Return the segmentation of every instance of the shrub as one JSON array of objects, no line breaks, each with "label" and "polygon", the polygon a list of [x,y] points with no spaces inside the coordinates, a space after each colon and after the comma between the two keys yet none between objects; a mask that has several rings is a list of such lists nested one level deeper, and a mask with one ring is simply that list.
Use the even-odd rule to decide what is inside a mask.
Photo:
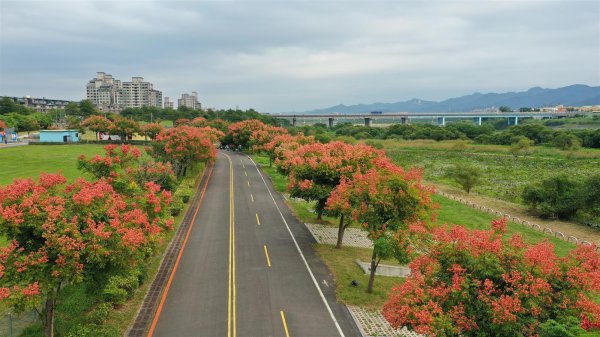
[{"label": "shrub", "polygon": [[184,204],[179,196],[175,196],[172,201],[171,205],[170,206],[171,214],[172,216],[176,216],[180,214],[184,207]]},{"label": "shrub", "polygon": [[135,290],[139,284],[139,280],[136,274],[131,274],[126,276],[118,275],[110,277],[103,291],[103,297],[105,301],[115,304],[117,306],[124,304],[126,300],[132,296]]},{"label": "shrub", "polygon": [[526,137],[522,136],[515,136],[517,137],[513,137],[511,146],[510,147],[510,151],[514,156],[518,156],[520,154],[526,155],[530,153],[530,148],[533,144],[533,141]]},{"label": "shrub", "polygon": [[462,164],[458,164],[449,169],[446,173],[447,176],[452,179],[462,187],[465,192],[470,193],[471,189],[477,185],[481,183],[482,177],[482,171],[478,167]]},{"label": "shrub", "polygon": [[188,203],[193,194],[193,190],[187,187],[185,187],[178,190],[178,195],[180,195],[183,203]]},{"label": "shrub", "polygon": [[119,331],[115,327],[111,327],[93,324],[80,324],[70,329],[66,336],[67,337],[112,337],[120,335]]},{"label": "shrub", "polygon": [[532,210],[537,210],[541,216],[550,218],[569,219],[574,216],[579,209],[583,206],[584,199],[581,192],[582,188],[581,184],[573,179],[565,175],[559,175],[542,181],[540,184],[527,186],[522,193],[522,197],[525,204],[530,206]]},{"label": "shrub", "polygon": [[114,308],[112,304],[105,302],[101,302],[90,314],[89,313],[87,318],[90,323],[97,324],[102,324],[107,320],[110,313]]}]

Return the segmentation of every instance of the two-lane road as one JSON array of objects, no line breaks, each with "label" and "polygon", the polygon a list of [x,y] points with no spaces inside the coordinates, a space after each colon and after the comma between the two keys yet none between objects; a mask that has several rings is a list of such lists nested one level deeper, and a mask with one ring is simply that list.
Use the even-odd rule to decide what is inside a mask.
[{"label": "two-lane road", "polygon": [[250,158],[239,153],[221,152],[218,157],[202,203],[170,286],[165,291],[164,303],[160,306],[148,336],[282,336],[286,337],[313,336],[317,337],[340,336],[356,336],[356,330],[343,307],[335,303],[333,289],[318,285],[325,279],[331,281],[326,269],[314,255],[305,232],[293,218]]}]

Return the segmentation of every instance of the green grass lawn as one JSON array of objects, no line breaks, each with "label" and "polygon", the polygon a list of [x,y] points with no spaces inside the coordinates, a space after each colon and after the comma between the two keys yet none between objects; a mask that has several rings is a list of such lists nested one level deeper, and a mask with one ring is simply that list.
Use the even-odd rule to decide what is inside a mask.
[{"label": "green grass lawn", "polygon": [[[336,282],[336,292],[338,301],[345,304],[358,305],[369,308],[381,308],[383,304],[387,301],[387,295],[389,291],[393,286],[403,282],[402,278],[380,276],[376,276],[374,282],[373,293],[370,294],[366,292],[368,284],[369,275],[364,273],[362,269],[355,263],[356,258],[362,261],[370,261],[372,252],[370,249],[351,247],[343,247],[337,250],[333,245],[317,244],[314,248],[330,269]],[[392,264],[395,262],[382,260],[380,264]],[[355,287],[350,284],[353,280],[357,281],[359,285]]]},{"label": "green grass lawn", "polygon": [[68,145],[33,145],[13,147],[0,149],[0,161],[3,165],[0,168],[0,184],[5,185],[10,183],[16,178],[30,178],[38,179],[40,172],[48,172],[55,173],[60,171],[69,180],[73,180],[82,174],[77,168],[77,160],[80,155],[92,156],[105,153],[102,145],[80,145],[70,144]]}]

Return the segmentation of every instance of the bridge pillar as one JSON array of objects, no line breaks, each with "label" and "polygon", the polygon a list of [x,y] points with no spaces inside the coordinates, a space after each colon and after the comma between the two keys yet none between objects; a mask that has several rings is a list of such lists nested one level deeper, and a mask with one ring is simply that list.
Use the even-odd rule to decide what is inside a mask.
[{"label": "bridge pillar", "polygon": [[406,124],[408,119],[407,117],[401,117],[401,124]]},{"label": "bridge pillar", "polygon": [[473,120],[475,124],[476,122],[476,124],[481,126],[482,124],[482,117],[474,117]]},{"label": "bridge pillar", "polygon": [[508,117],[508,125],[518,125],[518,117],[516,116],[514,117]]},{"label": "bridge pillar", "polygon": [[297,119],[298,118],[294,117],[292,119],[292,126],[295,127],[296,127],[297,123]]},{"label": "bridge pillar", "polygon": [[334,119],[333,117],[329,117],[328,120],[328,127],[331,128],[334,126]]},{"label": "bridge pillar", "polygon": [[446,124],[446,122],[445,117],[439,117],[437,118],[438,124],[438,125],[445,126]]},{"label": "bridge pillar", "polygon": [[368,117],[366,117],[365,116],[364,121],[365,126],[371,126],[372,118]]}]

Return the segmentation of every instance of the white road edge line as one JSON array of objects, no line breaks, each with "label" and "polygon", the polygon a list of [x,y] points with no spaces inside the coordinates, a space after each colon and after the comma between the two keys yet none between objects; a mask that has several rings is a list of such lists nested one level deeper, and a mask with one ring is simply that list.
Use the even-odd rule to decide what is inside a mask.
[{"label": "white road edge line", "polygon": [[248,156],[251,161],[255,167],[261,178],[263,182],[281,217],[294,243],[296,248],[302,259],[320,296],[328,311],[341,337],[345,337],[345,336],[324,295],[313,273],[308,264],[306,259],[301,250],[289,226],[276,202],[273,195],[270,190],[262,174],[258,168],[256,164],[252,158]]}]

